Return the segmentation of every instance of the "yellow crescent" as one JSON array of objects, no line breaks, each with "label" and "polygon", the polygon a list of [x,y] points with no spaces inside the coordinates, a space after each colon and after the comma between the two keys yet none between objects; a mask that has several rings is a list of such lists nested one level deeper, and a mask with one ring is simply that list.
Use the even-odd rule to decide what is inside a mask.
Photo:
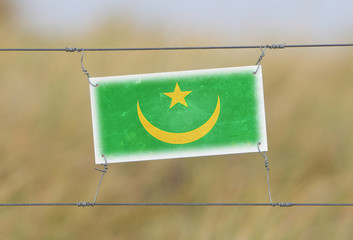
[{"label": "yellow crescent", "polygon": [[218,95],[218,99],[216,107],[211,117],[204,124],[197,128],[193,130],[186,132],[179,133],[175,133],[164,131],[158,128],[153,125],[146,119],[142,113],[138,101],[137,104],[137,110],[140,121],[143,126],[148,133],[157,139],[164,142],[172,144],[184,144],[193,142],[205,136],[214,126],[218,119],[220,111],[220,100]]}]

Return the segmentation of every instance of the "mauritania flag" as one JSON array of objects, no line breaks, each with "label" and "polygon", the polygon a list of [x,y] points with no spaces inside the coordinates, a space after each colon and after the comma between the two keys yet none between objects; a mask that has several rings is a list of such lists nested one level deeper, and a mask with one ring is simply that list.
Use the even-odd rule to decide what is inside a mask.
[{"label": "mauritania flag", "polygon": [[103,153],[109,163],[172,158],[251,152],[257,152],[257,143],[261,141],[261,150],[267,151],[267,144],[261,67],[254,76],[257,65],[248,67],[228,68],[149,74],[93,78],[89,79],[99,87],[90,86],[96,164],[104,163]]}]

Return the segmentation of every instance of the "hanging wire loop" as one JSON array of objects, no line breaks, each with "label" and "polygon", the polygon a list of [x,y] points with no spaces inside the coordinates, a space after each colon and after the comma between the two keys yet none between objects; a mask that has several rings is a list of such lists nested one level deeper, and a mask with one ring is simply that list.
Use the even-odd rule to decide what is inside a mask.
[{"label": "hanging wire loop", "polygon": [[265,55],[265,51],[267,48],[270,49],[283,49],[287,46],[284,44],[271,44],[273,45],[269,45],[261,46],[259,47],[261,51],[261,53],[258,60],[257,61],[255,65],[257,65],[257,68],[253,73],[254,76],[258,71],[260,67],[260,63]]},{"label": "hanging wire loop", "polygon": [[102,165],[104,165],[104,169],[102,170],[103,169],[94,168],[98,171],[102,172],[101,178],[98,185],[94,199],[92,205],[93,206],[95,205],[99,190],[101,183],[105,174],[106,172],[107,174],[108,167],[107,160],[104,154],[102,154],[103,159],[104,157],[105,163]]},{"label": "hanging wire loop", "polygon": [[266,45],[263,49],[262,46],[260,47],[261,53],[258,60],[257,61],[255,65],[257,65],[257,68],[253,73],[254,76],[258,71],[260,67],[260,63],[265,55],[265,51],[268,45]]},{"label": "hanging wire loop", "polygon": [[98,84],[93,84],[90,80],[90,75],[86,69],[84,68],[83,63],[84,54],[84,50],[83,48],[80,50],[79,50],[76,48],[68,48],[71,53],[72,50],[72,52],[76,51],[80,51],[82,52],[81,61],[81,67],[83,72],[87,77],[87,79],[90,85],[94,87],[98,87]]},{"label": "hanging wire loop", "polygon": [[261,142],[258,142],[257,147],[260,154],[265,160],[265,166],[267,174],[268,191],[270,201],[273,206],[277,206],[278,204],[273,203],[271,195],[270,184],[269,173],[270,169],[269,168],[269,164],[267,156],[265,152],[261,152],[260,148]]},{"label": "hanging wire loop", "polygon": [[265,159],[265,166],[267,175],[268,193],[270,202],[273,207],[279,206],[280,207],[290,207],[295,206],[295,204],[291,202],[278,202],[274,203],[272,200],[271,193],[270,185],[269,170],[270,172],[268,158],[266,154],[266,152],[261,152],[260,148],[261,142],[258,142],[257,147],[258,151],[263,158]]}]

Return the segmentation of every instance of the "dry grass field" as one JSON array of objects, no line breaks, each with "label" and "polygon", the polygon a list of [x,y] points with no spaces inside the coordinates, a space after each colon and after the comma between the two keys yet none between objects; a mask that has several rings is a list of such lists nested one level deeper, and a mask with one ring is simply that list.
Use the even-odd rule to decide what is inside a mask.
[{"label": "dry grass field", "polygon": [[[101,174],[95,170],[88,84],[80,68],[80,53],[50,52],[0,52],[0,203],[92,201]],[[263,61],[263,72],[272,197],[275,202],[353,202],[353,126],[353,67],[353,48],[322,48],[318,49],[298,49],[268,50]],[[0,207],[0,239],[239,239],[350,239],[353,235],[353,207],[294,207],[290,208],[268,207],[85,207]],[[250,154],[115,164],[110,165],[101,187],[97,202],[268,202],[266,174],[262,157],[258,153]],[[260,53],[259,50],[202,50],[198,51],[132,52],[89,52],[85,54],[84,65],[92,76],[103,76],[254,65]],[[133,23],[115,24],[69,41],[63,39],[43,38],[15,30],[3,21],[0,27],[1,47],[136,47],[222,45],[222,40],[213,40],[204,36],[182,36],[177,40],[168,39],[157,29],[153,32],[134,31]]]}]

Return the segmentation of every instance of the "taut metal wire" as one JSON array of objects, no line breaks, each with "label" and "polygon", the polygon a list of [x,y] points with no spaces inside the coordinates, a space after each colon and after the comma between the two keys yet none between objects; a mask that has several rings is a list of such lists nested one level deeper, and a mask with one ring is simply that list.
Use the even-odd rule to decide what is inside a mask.
[{"label": "taut metal wire", "polygon": [[352,47],[353,43],[344,43],[342,44],[336,43],[332,44],[294,44],[290,45],[284,44],[276,44],[254,45],[232,46],[212,46],[180,47],[150,47],[142,48],[144,47],[138,48],[140,47],[134,48],[67,48],[69,47],[63,48],[0,48],[0,51],[9,51],[13,52],[18,51],[39,51],[43,52],[52,51],[72,52],[91,51],[153,51],[168,50],[166,51],[173,50],[206,50],[229,49],[255,49],[266,48],[273,49],[296,48],[306,48],[329,47]]},{"label": "taut metal wire", "polygon": [[41,207],[45,206],[49,207],[56,206],[76,206],[80,207],[93,206],[102,206],[127,207],[131,206],[134,207],[142,206],[151,207],[158,207],[163,206],[168,207],[208,207],[206,206],[221,207],[230,206],[234,207],[238,206],[251,207],[255,206],[264,207],[277,207],[275,206],[282,207],[353,207],[353,203],[289,203],[287,202],[270,204],[272,203],[100,203],[80,202],[75,203],[0,203],[0,207]]}]

